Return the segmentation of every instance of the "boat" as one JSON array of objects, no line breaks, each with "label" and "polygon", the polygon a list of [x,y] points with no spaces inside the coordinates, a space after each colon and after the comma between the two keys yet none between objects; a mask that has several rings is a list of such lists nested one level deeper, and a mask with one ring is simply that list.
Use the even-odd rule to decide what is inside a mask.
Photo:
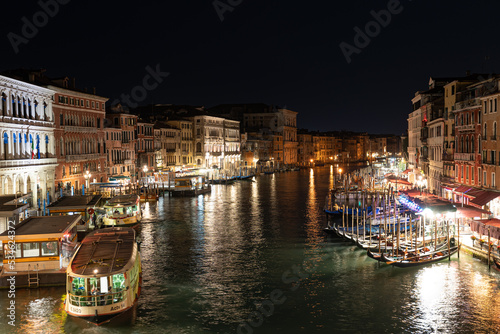
[{"label": "boat", "polygon": [[211,186],[205,183],[205,176],[195,175],[188,175],[190,176],[176,177],[175,180],[175,184],[174,188],[171,192],[172,196],[196,196],[202,194],[211,192]]},{"label": "boat", "polygon": [[159,197],[157,194],[151,193],[149,194],[141,194],[140,197],[140,202],[154,202],[158,201]]},{"label": "boat", "polygon": [[498,258],[493,258],[493,261],[495,265],[495,269],[499,270],[500,272],[500,260],[496,259]]},{"label": "boat", "polygon": [[86,320],[97,325],[101,325],[135,307],[141,293],[142,281],[142,273],[140,255],[135,238],[135,231],[128,227],[113,227],[93,231],[85,237],[72,259],[66,271],[66,285],[65,310],[70,316]]},{"label": "boat", "polygon": [[106,202],[104,206],[105,214],[102,220],[102,227],[110,227],[114,226],[121,227],[131,227],[137,225],[140,221],[142,217],[142,214],[140,206],[140,196],[133,194],[129,195],[122,195],[116,196]]},{"label": "boat", "polygon": [[434,252],[426,253],[422,255],[418,255],[408,258],[392,262],[385,262],[398,267],[410,267],[428,264],[430,263],[437,262],[446,258],[454,254],[458,251],[458,246],[454,246],[449,249],[442,249]]}]

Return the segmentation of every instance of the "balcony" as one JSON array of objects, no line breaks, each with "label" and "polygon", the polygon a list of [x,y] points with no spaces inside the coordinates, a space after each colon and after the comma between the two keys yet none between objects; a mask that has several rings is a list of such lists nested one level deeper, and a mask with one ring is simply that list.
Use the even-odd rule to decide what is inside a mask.
[{"label": "balcony", "polygon": [[4,117],[0,117],[0,121],[7,122],[5,123],[21,124],[33,126],[48,127],[52,128],[54,127],[54,123],[50,121],[48,121],[29,119],[22,118],[7,116],[2,116]]},{"label": "balcony", "polygon": [[66,162],[89,161],[90,160],[97,160],[102,157],[104,157],[103,155],[96,153],[94,154],[90,154],[70,155],[66,155]]},{"label": "balcony", "polygon": [[124,163],[125,165],[129,165],[133,164],[133,160],[129,159],[125,160],[124,159]]},{"label": "balcony", "polygon": [[3,167],[23,167],[36,166],[53,164],[57,164],[57,158],[44,158],[42,159],[33,159],[11,160],[0,160],[0,168]]},{"label": "balcony", "polygon": [[64,126],[65,133],[66,132],[85,133],[97,133],[97,128],[93,127],[72,126]]},{"label": "balcony", "polygon": [[481,102],[479,98],[475,98],[473,99],[469,99],[464,101],[458,102],[455,105],[455,112],[466,109],[481,107]]},{"label": "balcony", "polygon": [[455,129],[458,131],[474,131],[475,129],[475,124],[465,124],[463,125],[455,125]]},{"label": "balcony", "polygon": [[455,153],[454,156],[454,160],[459,161],[475,161],[474,155],[476,154],[472,153]]}]

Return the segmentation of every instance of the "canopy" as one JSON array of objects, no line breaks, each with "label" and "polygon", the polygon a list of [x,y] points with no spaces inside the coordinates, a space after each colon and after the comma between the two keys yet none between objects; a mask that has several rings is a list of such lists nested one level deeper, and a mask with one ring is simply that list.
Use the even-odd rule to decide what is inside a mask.
[{"label": "canopy", "polygon": [[500,192],[486,191],[482,190],[474,199],[470,201],[470,204],[476,206],[481,207],[485,205],[491,201],[492,200],[500,196]]},{"label": "canopy", "polygon": [[482,235],[488,235],[488,229],[490,233],[490,237],[497,239],[500,239],[500,221],[499,219],[491,218],[493,219],[476,220],[472,221],[471,224],[471,230],[478,233]]}]

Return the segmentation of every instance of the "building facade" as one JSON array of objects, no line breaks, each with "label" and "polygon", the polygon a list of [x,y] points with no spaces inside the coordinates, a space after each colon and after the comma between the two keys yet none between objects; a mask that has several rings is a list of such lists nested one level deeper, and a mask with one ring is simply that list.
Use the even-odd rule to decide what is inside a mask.
[{"label": "building facade", "polygon": [[26,81],[0,75],[0,128],[2,139],[2,145],[0,145],[0,194],[32,194],[32,207],[43,209],[43,203],[47,204],[54,200],[55,190],[55,183],[54,179],[57,162],[55,151],[53,102],[55,91],[32,84]]}]

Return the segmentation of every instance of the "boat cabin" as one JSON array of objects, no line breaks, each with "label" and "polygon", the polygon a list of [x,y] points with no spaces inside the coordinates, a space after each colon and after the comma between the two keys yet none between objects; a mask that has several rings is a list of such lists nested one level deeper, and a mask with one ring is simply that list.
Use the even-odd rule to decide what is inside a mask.
[{"label": "boat cabin", "polygon": [[19,224],[15,225],[15,229],[10,229],[0,234],[0,239],[3,245],[3,266],[9,270],[18,272],[32,270],[59,270],[67,267],[77,244],[77,226],[81,221],[81,216],[77,215],[71,216],[55,216],[31,217],[23,221]]}]

